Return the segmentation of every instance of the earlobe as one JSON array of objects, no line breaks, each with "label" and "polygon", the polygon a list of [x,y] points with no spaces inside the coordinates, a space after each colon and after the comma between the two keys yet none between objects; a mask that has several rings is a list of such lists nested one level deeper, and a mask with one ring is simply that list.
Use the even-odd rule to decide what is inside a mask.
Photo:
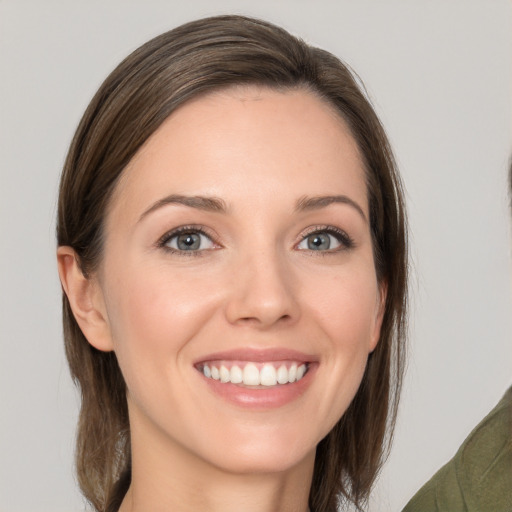
[{"label": "earlobe", "polygon": [[68,299],[75,318],[84,335],[90,344],[101,351],[113,351],[113,345],[103,295],[96,278],[84,276],[80,267],[76,253],[70,246],[60,246],[57,251],[58,270],[63,289]]},{"label": "earlobe", "polygon": [[387,283],[380,283],[379,286],[379,293],[378,302],[376,306],[376,310],[375,321],[371,340],[370,341],[370,353],[374,351],[380,339],[381,329],[384,315],[386,307],[387,291]]}]

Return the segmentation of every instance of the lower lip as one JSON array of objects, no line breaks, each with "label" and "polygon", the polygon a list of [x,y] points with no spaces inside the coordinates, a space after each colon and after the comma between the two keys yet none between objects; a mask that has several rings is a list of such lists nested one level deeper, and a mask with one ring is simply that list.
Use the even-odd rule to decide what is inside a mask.
[{"label": "lower lip", "polygon": [[258,409],[262,410],[281,407],[292,402],[302,396],[312,382],[317,365],[310,364],[308,371],[301,380],[291,383],[264,388],[249,388],[230,383],[221,383],[220,381],[200,375],[213,393],[227,401],[237,406],[256,410]]}]

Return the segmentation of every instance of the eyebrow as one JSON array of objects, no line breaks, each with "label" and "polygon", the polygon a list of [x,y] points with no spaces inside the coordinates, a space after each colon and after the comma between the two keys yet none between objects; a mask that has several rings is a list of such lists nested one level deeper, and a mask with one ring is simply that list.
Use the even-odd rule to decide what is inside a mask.
[{"label": "eyebrow", "polygon": [[172,204],[182,205],[201,210],[220,213],[225,213],[227,210],[226,204],[222,199],[214,197],[196,196],[188,196],[176,194],[172,194],[157,201],[146,210],[142,214],[139,219],[139,222],[143,220],[147,215],[164,206]]},{"label": "eyebrow", "polygon": [[[138,222],[142,221],[149,214],[167,205],[174,204],[182,205],[196,209],[218,213],[227,213],[227,208],[226,203],[221,199],[216,197],[196,196],[189,196],[176,194],[172,194],[157,201],[144,211],[140,217]],[[346,196],[342,195],[334,195],[332,196],[316,196],[312,197],[304,196],[299,199],[296,203],[295,210],[300,212],[321,209],[333,204],[339,203],[348,205],[354,208],[367,223],[367,219],[363,210],[358,203]]]},{"label": "eyebrow", "polygon": [[350,198],[344,195],[330,195],[328,196],[316,196],[312,197],[304,196],[299,199],[296,204],[296,211],[305,211],[321,209],[333,204],[339,203],[348,205],[355,209],[361,216],[365,222],[368,222],[365,214],[361,206],[356,202]]}]

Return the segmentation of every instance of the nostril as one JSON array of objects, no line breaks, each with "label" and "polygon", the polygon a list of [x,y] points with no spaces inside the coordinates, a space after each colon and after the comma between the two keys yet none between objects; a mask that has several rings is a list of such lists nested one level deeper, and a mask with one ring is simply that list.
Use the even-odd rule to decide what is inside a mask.
[{"label": "nostril", "polygon": [[262,322],[256,317],[243,317],[238,319],[238,322],[242,323],[251,324],[258,324]]},{"label": "nostril", "polygon": [[[255,316],[253,317],[245,317],[239,318],[238,322],[247,323],[253,323],[257,324],[264,323],[260,317]],[[291,315],[287,314],[285,314],[275,320],[277,321],[275,322],[286,322],[291,320],[292,319]]]}]

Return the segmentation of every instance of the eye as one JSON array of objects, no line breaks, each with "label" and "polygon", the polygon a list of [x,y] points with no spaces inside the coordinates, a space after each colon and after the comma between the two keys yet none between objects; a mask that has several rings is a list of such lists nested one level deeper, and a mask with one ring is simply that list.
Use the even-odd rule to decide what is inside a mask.
[{"label": "eye", "polygon": [[353,246],[353,242],[347,234],[334,228],[323,229],[317,229],[305,236],[297,246],[297,249],[315,251],[335,251],[344,248],[349,248]]},{"label": "eye", "polygon": [[199,229],[183,228],[164,235],[164,236],[159,243],[159,245],[166,249],[176,252],[199,252],[204,250],[213,249],[217,247],[216,245],[208,235]]}]

